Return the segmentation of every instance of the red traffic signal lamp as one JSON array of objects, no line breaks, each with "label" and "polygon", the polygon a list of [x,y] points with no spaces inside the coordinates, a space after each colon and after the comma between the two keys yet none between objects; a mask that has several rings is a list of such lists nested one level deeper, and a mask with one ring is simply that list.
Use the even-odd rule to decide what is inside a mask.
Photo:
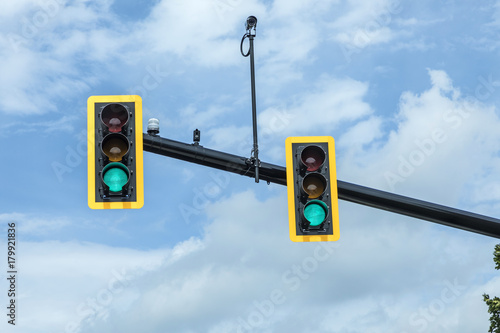
[{"label": "red traffic signal lamp", "polygon": [[115,95],[111,96],[91,96],[88,101],[88,206],[93,209],[115,209],[142,208],[144,201],[143,174],[143,144],[142,121],[142,101],[139,96],[131,95]]},{"label": "red traffic signal lamp", "polygon": [[286,139],[286,166],[289,216],[289,228],[291,240],[295,242],[335,241],[339,239],[338,199],[335,156],[334,139],[329,136],[315,136],[311,137],[290,137]]}]

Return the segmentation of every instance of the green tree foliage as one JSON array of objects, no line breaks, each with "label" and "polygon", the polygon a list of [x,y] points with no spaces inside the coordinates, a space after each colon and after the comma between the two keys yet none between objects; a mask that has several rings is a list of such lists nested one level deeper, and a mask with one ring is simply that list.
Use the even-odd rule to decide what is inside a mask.
[{"label": "green tree foliage", "polygon": [[[490,298],[490,296],[486,294],[483,294],[483,299],[489,307],[488,311],[491,315],[490,318],[490,324],[489,333],[500,333],[500,298],[498,297]],[[500,244],[495,245],[494,255],[495,269],[500,270]]]}]

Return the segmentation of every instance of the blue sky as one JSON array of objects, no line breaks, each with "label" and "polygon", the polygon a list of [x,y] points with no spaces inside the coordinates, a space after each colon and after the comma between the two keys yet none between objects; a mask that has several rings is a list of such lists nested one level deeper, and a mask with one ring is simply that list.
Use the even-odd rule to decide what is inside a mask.
[{"label": "blue sky", "polygon": [[[252,141],[249,59],[240,55],[239,45],[248,15],[259,18],[255,46],[260,159],[285,166],[285,137],[308,135],[330,135],[335,137],[338,179],[500,218],[500,110],[500,72],[498,68],[500,17],[500,2],[362,0],[284,1],[203,0],[114,1],[10,0],[0,4],[0,135],[2,198],[0,221],[3,236],[10,221],[18,228],[19,307],[17,328],[0,322],[6,332],[241,332],[487,332],[489,321],[482,293],[500,294],[500,278],[492,260],[493,247],[499,240],[340,201],[340,241],[326,244],[300,244],[289,241],[286,188],[144,152],[145,206],[139,210],[96,211],[87,207],[86,100],[91,95],[140,94],[143,100],[145,129],[151,116],[160,119],[160,136],[190,144],[194,128],[201,129],[201,145],[241,156],[250,156]],[[1,280],[2,299],[6,302],[7,282]]]}]

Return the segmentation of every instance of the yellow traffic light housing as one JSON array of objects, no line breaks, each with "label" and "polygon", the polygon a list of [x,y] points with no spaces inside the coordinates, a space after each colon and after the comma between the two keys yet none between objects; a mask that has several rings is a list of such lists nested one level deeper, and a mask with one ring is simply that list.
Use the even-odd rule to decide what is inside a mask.
[{"label": "yellow traffic light housing", "polygon": [[143,158],[142,105],[141,97],[134,95],[115,95],[111,96],[91,96],[88,101],[88,206],[93,209],[117,209],[140,208],[144,205]]},{"label": "yellow traffic light housing", "polygon": [[337,184],[334,139],[329,136],[314,136],[312,137],[290,137],[286,139],[286,165],[288,200],[290,240],[296,242],[335,241],[339,240],[339,224]]}]

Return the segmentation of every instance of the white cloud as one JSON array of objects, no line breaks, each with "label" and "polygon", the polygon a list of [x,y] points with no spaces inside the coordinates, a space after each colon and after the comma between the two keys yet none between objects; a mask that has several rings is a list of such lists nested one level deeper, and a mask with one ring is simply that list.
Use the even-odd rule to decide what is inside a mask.
[{"label": "white cloud", "polygon": [[273,17],[289,21],[291,27],[295,26],[299,18],[304,16],[315,17],[329,11],[332,7],[340,2],[339,0],[300,0],[277,0],[273,1],[271,10]]},{"label": "white cloud", "polygon": [[[342,123],[356,120],[373,112],[370,107],[363,99],[368,89],[368,84],[350,79],[336,79],[325,77],[317,81],[313,90],[305,92],[289,99],[294,103],[284,110],[288,117],[286,128],[282,131],[288,134],[293,134],[300,135],[312,130],[330,133]],[[274,132],[273,126],[276,124],[276,112],[273,108],[269,108],[259,114],[259,120],[264,131]]]},{"label": "white cloud", "polygon": [[401,12],[403,6],[399,1],[385,0],[366,2],[356,0],[352,0],[347,2],[346,14],[342,15],[331,24],[333,34],[332,39],[340,43],[349,45],[359,49],[370,45],[389,42],[394,38],[394,34],[390,26]]},{"label": "white cloud", "polygon": [[73,223],[71,219],[63,217],[55,218],[45,218],[22,213],[7,213],[3,214],[0,214],[0,222],[7,224],[8,223],[17,223],[17,229],[23,236],[28,235],[50,235],[53,231],[58,231],[63,228],[67,227]]},{"label": "white cloud", "polygon": [[[147,19],[124,26],[111,10],[109,1],[63,4],[55,3],[50,12],[36,6],[24,9],[24,15],[41,12],[48,19],[33,28],[33,22],[18,26],[0,37],[4,58],[0,70],[4,73],[0,82],[5,88],[0,97],[0,112],[12,114],[40,114],[55,110],[53,100],[62,98],[67,100],[77,93],[85,91],[102,80],[110,80],[109,76],[120,75],[120,82],[126,82],[129,75],[122,70],[123,63],[128,66],[169,59],[168,73],[181,70],[175,65],[213,67],[240,65],[247,62],[239,53],[239,41],[244,32],[243,22],[250,11],[259,18],[258,32],[259,82],[267,93],[261,97],[267,99],[287,82],[291,83],[302,77],[301,64],[314,62],[311,52],[324,39],[319,30],[327,21],[315,21],[314,14],[331,10],[336,3],[318,3],[311,7],[310,3],[300,2],[285,6],[278,2],[268,9],[260,2],[212,0],[208,1],[191,0],[187,1],[162,1],[153,6]],[[85,76],[78,74],[82,64],[85,68]],[[304,7],[312,10],[305,18]]]},{"label": "white cloud", "polygon": [[35,133],[49,133],[62,131],[65,132],[73,132],[75,127],[74,124],[78,117],[78,113],[73,115],[67,115],[51,120],[36,122],[17,121],[0,124],[0,136],[8,136],[14,133],[18,134]]},{"label": "white cloud", "polygon": [[[490,260],[493,243],[490,239],[464,232],[452,232],[448,228],[340,202],[341,238],[337,244],[297,244],[289,241],[285,191],[279,191],[278,195],[265,201],[258,200],[253,192],[244,192],[206,206],[204,211],[211,222],[207,225],[203,239],[186,241],[171,250],[139,251],[88,244],[49,242],[26,245],[23,261],[26,266],[22,299],[31,326],[18,327],[27,332],[33,327],[62,330],[74,324],[86,332],[117,330],[175,331],[180,332],[204,331],[233,332],[239,327],[241,331],[276,332],[302,331],[327,332],[334,328],[354,331],[395,332],[418,330],[424,327],[436,331],[444,329],[463,333],[485,326],[487,321],[462,322],[463,313],[476,318],[487,318],[486,311],[480,300],[482,292],[492,292],[499,280],[480,281],[493,273]],[[498,119],[493,109],[477,100],[465,98],[444,71],[429,70],[431,88],[420,93],[408,92],[402,94],[396,129],[389,134],[385,143],[370,145],[381,138],[382,121],[363,100],[368,88],[367,84],[349,79],[342,80],[325,78],[318,84],[320,90],[296,96],[294,104],[284,109],[268,108],[260,114],[262,128],[272,137],[300,129],[332,128],[344,122],[349,125],[338,142],[345,150],[355,150],[338,163],[340,171],[364,184],[373,183],[384,186],[383,179],[373,179],[373,175],[396,169],[394,156],[408,157],[418,147],[427,159],[401,185],[427,198],[456,203],[458,199],[453,194],[482,202],[484,197],[475,197],[463,190],[472,182],[481,182],[490,193],[495,185],[478,169],[496,170],[500,163],[490,155],[496,151]],[[32,225],[32,230],[58,228],[66,225],[55,219]],[[123,286],[116,284],[117,276],[124,270],[133,273]],[[48,312],[34,310],[43,302],[58,319],[51,320]],[[439,141],[431,148],[428,138]],[[477,89],[483,98],[488,89]],[[459,171],[459,175],[450,177],[450,170]],[[217,131],[224,138],[230,134]],[[421,311],[430,311],[429,317]],[[462,161],[457,167],[455,159]]]},{"label": "white cloud", "polygon": [[110,308],[119,309],[133,302],[138,296],[136,281],[162,265],[169,265],[192,253],[200,250],[202,245],[196,240],[192,239],[167,250],[141,251],[123,248],[115,248],[96,244],[72,242],[20,242],[17,258],[18,280],[17,288],[18,292],[17,299],[19,306],[16,329],[22,332],[55,332],[73,332],[83,322],[88,323],[108,317]]},{"label": "white cloud", "polygon": [[210,148],[230,152],[232,153],[249,155],[250,151],[253,146],[252,135],[252,126],[227,126],[225,127],[219,127],[210,129],[207,134],[210,138]]},{"label": "white cloud", "polygon": [[[239,326],[243,333],[252,328],[257,332],[289,332],[294,327],[295,331],[325,332],[349,327],[353,332],[363,332],[369,326],[373,332],[389,332],[412,331],[424,325],[420,308],[431,308],[433,319],[424,323],[432,328],[444,326],[455,332],[466,332],[454,318],[467,308],[469,316],[485,317],[486,309],[479,306],[471,308],[467,305],[473,296],[481,299],[481,291],[493,290],[477,278],[493,271],[490,258],[493,242],[483,237],[463,232],[447,233],[447,228],[349,204],[341,203],[341,240],[335,243],[294,243],[289,240],[285,193],[264,201],[258,200],[253,192],[243,192],[207,206],[205,211],[211,221],[202,240],[191,240],[180,244],[171,250],[140,251],[88,244],[49,242],[25,244],[22,258],[23,272],[22,299],[24,324],[19,327],[20,332],[27,332],[33,327],[63,330],[63,324],[79,323],[82,333],[114,330],[159,332],[169,331],[184,332],[209,331],[234,332]],[[491,280],[492,285],[499,281]]]},{"label": "white cloud", "polygon": [[[0,68],[3,74],[0,79],[0,84],[3,88],[0,94],[0,112],[13,115],[40,114],[56,110],[53,99],[61,99],[65,100],[89,88],[89,84],[93,81],[94,75],[88,72],[84,75],[78,74],[77,69],[83,61],[98,58],[99,51],[105,50],[110,51],[106,47],[114,47],[116,43],[110,43],[116,39],[116,35],[110,37],[105,40],[100,40],[98,44],[92,44],[92,31],[97,31],[101,28],[93,29],[94,25],[101,20],[111,22],[106,3],[98,2],[91,4],[80,2],[73,3],[68,5],[55,1],[44,2],[40,5],[31,4],[17,9],[17,17],[22,17],[18,24],[3,28],[0,37],[1,54],[3,59]],[[114,49],[112,53],[119,54],[119,50]],[[108,54],[108,59],[113,55]]]},{"label": "white cloud", "polygon": [[[258,113],[258,130],[259,150],[263,152],[265,157],[281,161],[283,156],[283,143],[286,136],[315,135],[330,135],[341,126],[349,127],[358,120],[370,115],[373,111],[364,100],[368,90],[368,84],[347,78],[339,79],[324,76],[317,80],[311,88],[289,97],[284,101],[275,106],[268,107]],[[248,155],[253,145],[252,126],[219,126],[211,128],[208,132],[210,139],[210,147],[238,154]],[[210,114],[219,113],[218,109],[212,107],[206,112]],[[189,108],[183,112],[194,113],[194,109]],[[249,111],[248,116],[249,125],[251,125],[251,114]],[[206,124],[211,124],[207,119]]]},{"label": "white cloud", "polygon": [[16,17],[17,15],[24,14],[29,10],[34,8],[41,9],[43,8],[39,5],[39,1],[33,0],[22,0],[18,1],[9,1],[4,3],[2,7],[2,11],[0,14],[3,23],[5,19]]},{"label": "white cloud", "polygon": [[350,128],[343,134],[338,142],[338,146],[350,147],[354,147],[352,146],[367,144],[372,142],[383,135],[381,125],[382,127],[382,119],[379,117],[370,117],[369,119],[360,122],[356,124]]},{"label": "white cloud", "polygon": [[[492,239],[348,203],[341,202],[341,240],[333,244],[296,244],[289,241],[285,188],[270,187],[273,195],[267,200],[256,199],[263,192],[243,192],[197,209],[199,220],[209,220],[202,239],[191,239],[170,249],[143,251],[80,242],[20,242],[20,332],[64,332],[73,323],[85,332],[120,331],[229,332],[240,326],[242,331],[275,332],[327,332],[332,330],[358,332],[412,332],[424,326],[430,331],[472,332],[486,329],[487,313],[480,294],[499,290],[491,263]],[[391,189],[384,174],[389,171],[405,179],[393,185],[398,192],[467,209],[472,208],[496,216],[500,209],[498,113],[490,103],[497,87],[479,80],[474,101],[467,97],[445,71],[429,70],[429,89],[402,93],[397,116],[384,118],[367,102],[372,84],[357,78],[321,76],[315,72],[332,72],[320,66],[304,71],[332,48],[313,53],[327,39],[348,44],[359,38],[357,48],[390,42],[403,35],[392,27],[414,28],[422,22],[420,18],[404,19],[386,9],[393,2],[327,1],[275,1],[271,6],[257,1],[158,1],[147,20],[123,26],[110,10],[111,1],[67,3],[51,20],[31,32],[36,37],[15,45],[21,52],[12,53],[12,35],[2,34],[0,112],[11,114],[41,114],[62,107],[56,100],[78,96],[113,73],[118,85],[132,86],[130,76],[143,82],[159,67],[149,67],[151,62],[162,63],[160,81],[174,72],[179,74],[196,67],[210,69],[247,64],[238,49],[246,15],[258,16],[258,78],[262,88],[257,92],[265,106],[259,114],[261,155],[283,161],[283,137],[290,135],[329,135],[338,131],[337,145],[342,154],[337,161],[339,178],[370,186]],[[196,117],[196,124],[206,126],[210,147],[248,155],[252,146],[251,128],[226,119],[232,104],[240,106],[245,101],[228,98],[227,102],[183,104],[179,118],[169,117],[173,107],[162,100],[177,92],[162,92],[161,104],[171,128],[187,124],[178,119]],[[0,221],[20,220],[20,235],[44,237],[75,225],[75,219],[15,213],[0,215]],[[8,4],[2,18],[2,31],[23,34],[30,28],[19,20],[11,31],[4,28],[27,14],[28,24],[39,9],[27,1]],[[167,210],[167,218],[156,218],[144,228],[157,232],[183,229],[169,219],[176,214]],[[71,129],[72,115],[58,121],[36,120],[28,129],[51,131],[56,125]],[[395,44],[390,51],[401,47],[426,49],[429,40],[422,38],[419,43]],[[127,235],[132,233],[118,219],[106,224]],[[176,172],[180,181],[188,182],[196,174],[189,170]],[[465,287],[455,293],[443,292],[450,283]],[[188,196],[192,200],[192,190],[167,194],[172,197]],[[421,309],[432,309],[432,320],[421,315]],[[299,82],[293,93],[286,89]],[[128,276],[123,284],[117,276]],[[383,131],[393,123],[392,132]],[[223,127],[214,126],[223,118]]]},{"label": "white cloud", "polygon": [[[245,14],[251,11],[257,16],[264,11],[263,6],[256,1],[232,1],[216,0],[208,1],[191,0],[187,1],[162,1],[156,4],[147,20],[141,24],[135,34],[135,39],[144,41],[144,45],[148,47],[154,52],[162,53],[166,52],[175,54],[179,57],[198,65],[215,66],[234,64],[241,60],[237,45],[244,32],[243,22],[246,18]],[[238,37],[234,36],[233,32],[238,31],[237,26],[241,27]]]},{"label": "white cloud", "polygon": [[179,115],[186,125],[196,128],[205,128],[205,129],[213,127],[216,122],[220,122],[221,118],[231,112],[231,111],[226,105],[222,104],[213,104],[205,107],[205,104],[203,110],[198,110],[196,106],[190,105],[180,110]]},{"label": "white cloud", "polygon": [[[399,111],[394,120],[398,127],[388,134],[387,141],[368,146],[357,153],[356,142],[350,147],[351,153],[346,155],[346,159],[339,161],[340,178],[345,180],[356,178],[358,183],[379,188],[405,193],[408,189],[413,195],[429,201],[435,201],[449,205],[457,205],[461,199],[467,197],[470,207],[491,201],[496,195],[497,181],[493,175],[498,173],[500,161],[497,154],[497,143],[500,138],[496,129],[500,124],[500,120],[493,107],[488,104],[489,89],[496,89],[494,85],[487,85],[488,79],[479,78],[475,96],[464,96],[444,71],[428,70],[432,87],[420,93],[406,92],[401,95]],[[376,132],[380,130],[375,120],[365,126],[373,126],[373,139],[377,138]],[[465,188],[474,188],[475,196],[471,197],[469,192],[461,192]],[[483,195],[489,190],[489,195]]]}]

